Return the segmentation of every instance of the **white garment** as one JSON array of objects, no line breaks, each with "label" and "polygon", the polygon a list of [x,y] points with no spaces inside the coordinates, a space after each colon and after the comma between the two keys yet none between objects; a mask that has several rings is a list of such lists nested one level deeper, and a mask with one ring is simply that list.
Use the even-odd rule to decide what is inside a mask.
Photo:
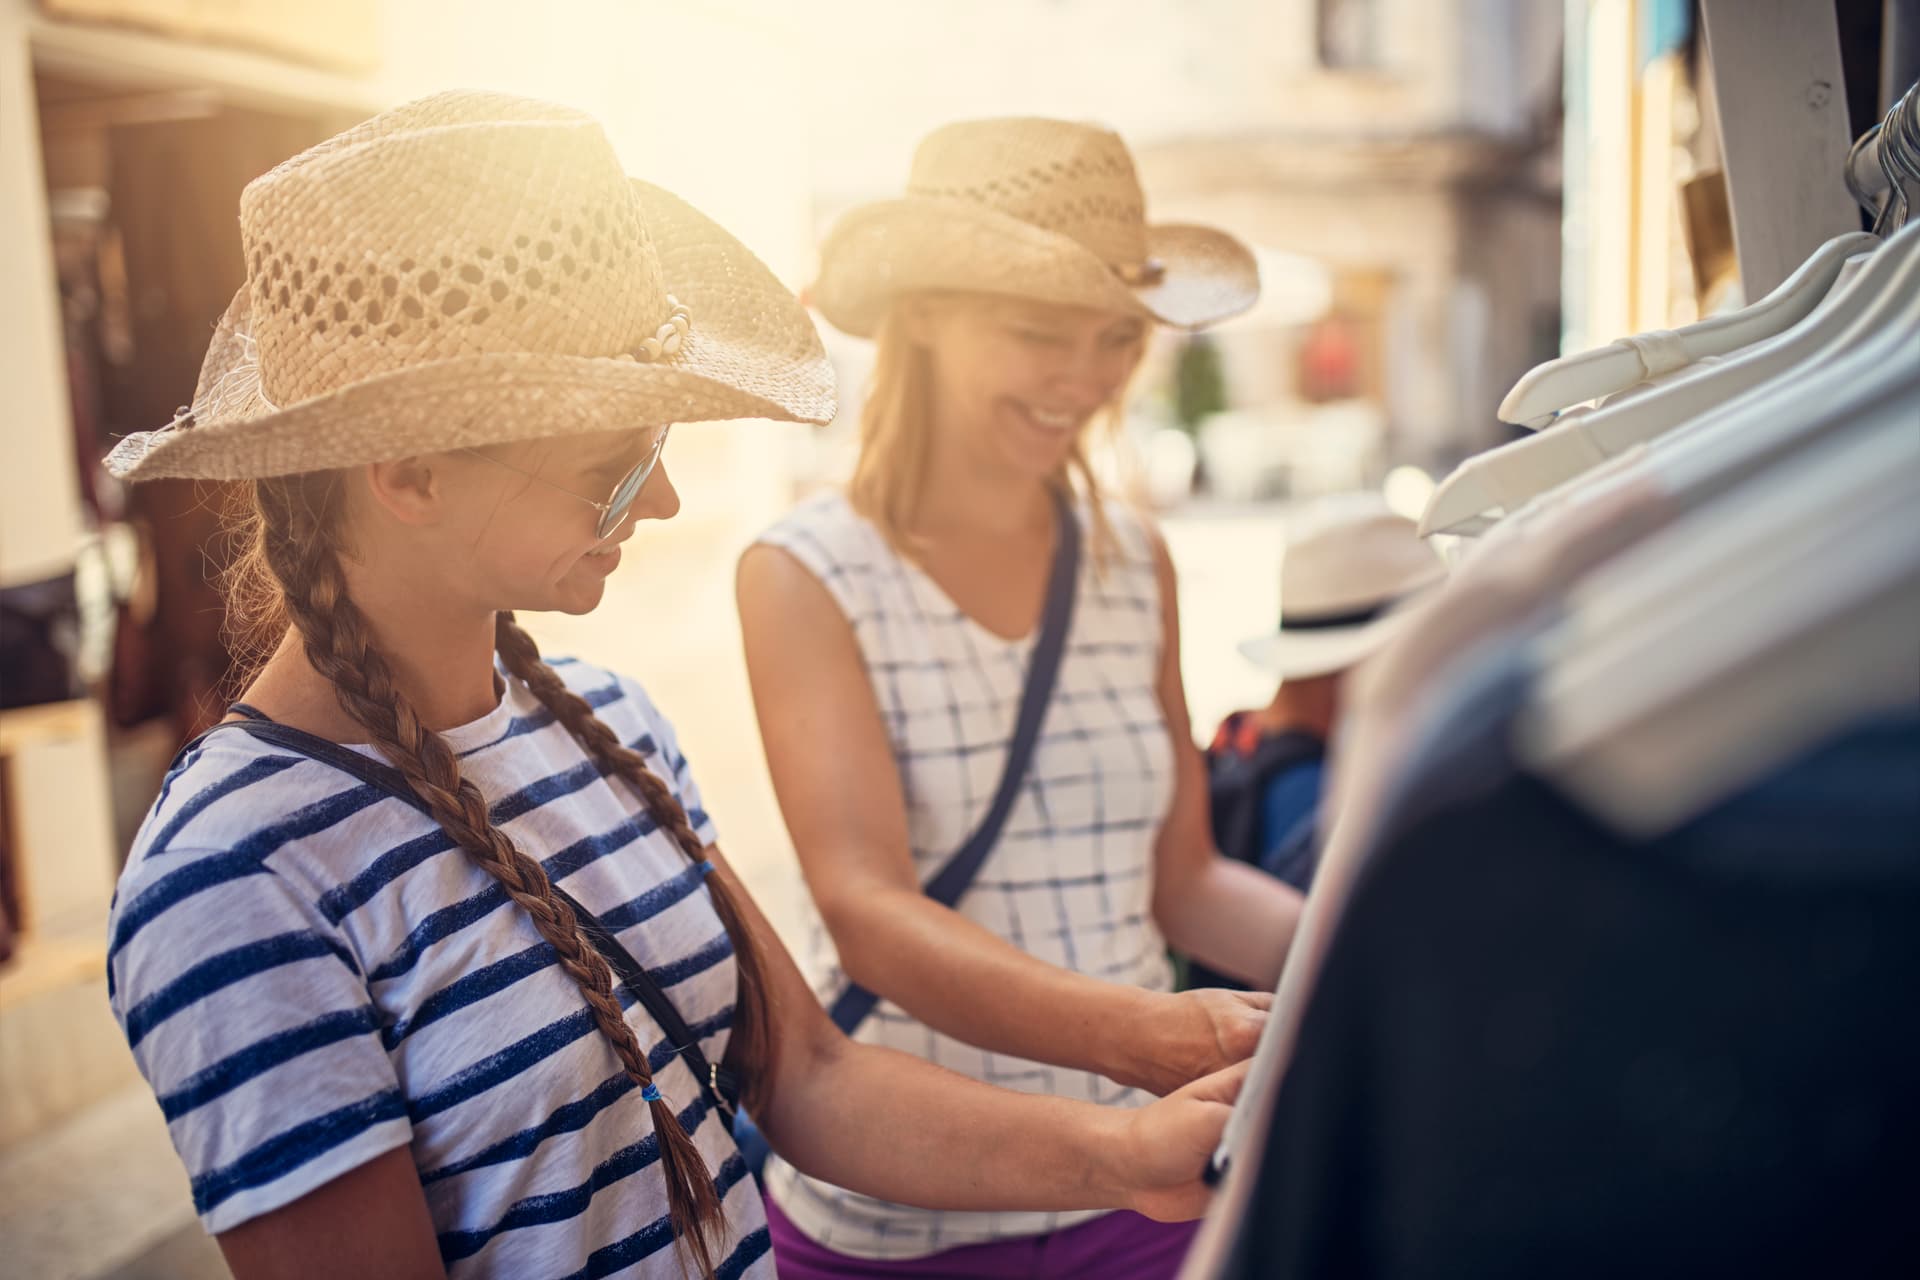
[{"label": "white garment", "polygon": [[[963,915],[1048,963],[1110,981],[1166,992],[1173,984],[1163,939],[1151,916],[1154,845],[1171,805],[1174,785],[1171,736],[1156,691],[1163,651],[1162,611],[1151,540],[1137,516],[1108,506],[1115,544],[1101,556],[1086,510],[1075,609],[1057,683],[1026,780],[997,844],[957,908]],[[894,551],[875,527],[836,492],[807,501],[762,536],[819,577],[853,627],[900,772],[915,870],[923,884],[956,852],[983,817],[1003,771],[1034,638],[1003,640],[961,611],[927,574]],[[1045,1233],[1090,1220],[1098,1213],[939,1213],[873,1199],[806,1177],[775,1156],[765,1167],[768,1191],[799,1229],[830,1249],[866,1258],[911,1258],[969,1244]],[[986,1051],[936,1032],[884,999],[855,1034],[857,1041],[896,1048],[992,1085],[1109,1105],[1142,1106],[1151,1096],[1095,1075]],[[822,1003],[830,1004],[846,985],[832,941],[810,900],[804,966]]]}]

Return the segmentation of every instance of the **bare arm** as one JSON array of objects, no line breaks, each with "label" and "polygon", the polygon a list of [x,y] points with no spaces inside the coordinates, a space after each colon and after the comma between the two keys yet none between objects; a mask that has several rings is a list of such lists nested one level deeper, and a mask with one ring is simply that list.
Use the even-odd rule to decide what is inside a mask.
[{"label": "bare arm", "polygon": [[445,1273],[424,1195],[409,1148],[402,1146],[372,1159],[281,1208],[252,1219],[218,1235],[217,1241],[236,1280],[328,1280],[342,1276],[381,1276],[404,1280],[444,1280]]},{"label": "bare arm", "polygon": [[785,949],[716,848],[707,855],[732,885],[745,922],[761,948],[773,1017],[773,1061],[739,1063],[751,1074],[765,1074],[756,1120],[778,1153],[811,1176],[876,1197],[927,1208],[960,1210],[1126,1208],[1166,1219],[1191,1218],[1204,1210],[1209,1192],[1198,1179],[1244,1078],[1245,1064],[1209,1076],[1145,1108],[1114,1108],[994,1088],[899,1052],[851,1043],[833,1026]]},{"label": "bare arm", "polygon": [[1039,960],[924,894],[911,859],[904,801],[895,761],[853,632],[818,579],[785,552],[765,545],[750,548],[740,563],[738,591],[749,674],[772,780],[810,889],[849,976],[945,1034],[982,1048],[1077,1069],[1165,1092],[1251,1053],[1264,1015],[1264,1002],[1162,994],[1099,980]]},{"label": "bare arm", "polygon": [[[1207,1078],[1148,1109],[1114,1109],[992,1088],[903,1054],[849,1043],[827,1019],[790,957],[717,849],[707,851],[719,875],[727,878],[765,957],[775,1045],[772,1061],[738,1063],[754,1074],[772,1073],[755,1092],[766,1101],[756,1118],[775,1147],[803,1171],[858,1191],[932,1209],[1131,1207],[1166,1219],[1197,1216],[1208,1196],[1197,1177],[1219,1136],[1244,1072],[1239,1068]],[[338,1276],[378,1275],[403,1280],[444,1280],[445,1270],[411,1152],[403,1146],[373,1158],[287,1205],[221,1233],[216,1239],[236,1280],[330,1280]]]},{"label": "bare arm", "polygon": [[1294,889],[1253,867],[1219,856],[1213,841],[1207,804],[1207,778],[1203,759],[1193,740],[1181,673],[1176,575],[1163,542],[1155,540],[1165,632],[1158,694],[1173,742],[1177,786],[1172,810],[1158,837],[1153,912],[1163,932],[1175,949],[1269,991],[1275,986],[1301,912],[1302,899]]}]

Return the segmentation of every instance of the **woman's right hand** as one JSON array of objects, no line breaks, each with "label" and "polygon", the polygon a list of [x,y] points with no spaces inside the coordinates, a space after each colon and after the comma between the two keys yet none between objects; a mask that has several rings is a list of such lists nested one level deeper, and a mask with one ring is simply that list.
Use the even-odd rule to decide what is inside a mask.
[{"label": "woman's right hand", "polygon": [[1141,1015],[1114,1029],[1115,1042],[1110,1053],[1112,1064],[1105,1073],[1118,1083],[1139,1087],[1163,1096],[1252,1056],[1272,1005],[1272,993],[1199,989],[1176,993],[1143,993],[1146,1003]]},{"label": "woman's right hand", "polygon": [[1224,1126],[1249,1071],[1244,1061],[1232,1068],[1206,1076],[1147,1106],[1125,1112],[1124,1134],[1117,1149],[1125,1207],[1159,1221],[1183,1221],[1203,1215],[1212,1192],[1201,1177],[1221,1138]]}]

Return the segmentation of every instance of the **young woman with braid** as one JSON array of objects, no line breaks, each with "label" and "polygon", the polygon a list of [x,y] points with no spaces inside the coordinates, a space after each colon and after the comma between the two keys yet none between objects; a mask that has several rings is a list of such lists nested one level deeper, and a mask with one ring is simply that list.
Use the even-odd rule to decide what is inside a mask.
[{"label": "young woman with braid", "polygon": [[[267,647],[229,719],[181,752],[138,836],[111,913],[108,967],[114,1008],[188,1169],[198,1211],[238,1277],[773,1275],[765,1213],[728,1130],[719,1072],[733,1073],[769,1140],[798,1169],[890,1199],[953,1209],[1125,1207],[1189,1218],[1205,1203],[1197,1177],[1239,1081],[1225,1072],[1135,1113],[1001,1091],[887,1050],[851,1045],[834,1029],[727,863],[670,725],[633,681],[578,661],[544,660],[512,611],[593,609],[639,520],[670,518],[679,502],[660,460],[669,423],[763,416],[816,422],[832,415],[831,375],[805,313],[740,243],[670,194],[626,178],[592,120],[539,102],[461,93],[400,107],[303,154],[248,186],[240,211],[249,278],[216,331],[193,405],[165,429],[127,438],[108,463],[122,477],[248,480],[247,549],[229,584],[231,607]],[[674,1006],[657,1019],[639,992],[652,985]]]}]

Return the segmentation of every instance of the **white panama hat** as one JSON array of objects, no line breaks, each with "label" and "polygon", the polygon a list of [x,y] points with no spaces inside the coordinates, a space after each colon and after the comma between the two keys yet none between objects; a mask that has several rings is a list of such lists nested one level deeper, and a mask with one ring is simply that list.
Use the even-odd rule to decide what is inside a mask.
[{"label": "white panama hat", "polygon": [[1281,616],[1277,630],[1242,641],[1239,652],[1251,662],[1285,680],[1327,675],[1348,668],[1374,652],[1391,634],[1399,618],[1396,607],[1443,579],[1446,567],[1435,552],[1419,538],[1415,522],[1393,513],[1377,495],[1341,494],[1319,501],[1293,523],[1281,561]]}]

